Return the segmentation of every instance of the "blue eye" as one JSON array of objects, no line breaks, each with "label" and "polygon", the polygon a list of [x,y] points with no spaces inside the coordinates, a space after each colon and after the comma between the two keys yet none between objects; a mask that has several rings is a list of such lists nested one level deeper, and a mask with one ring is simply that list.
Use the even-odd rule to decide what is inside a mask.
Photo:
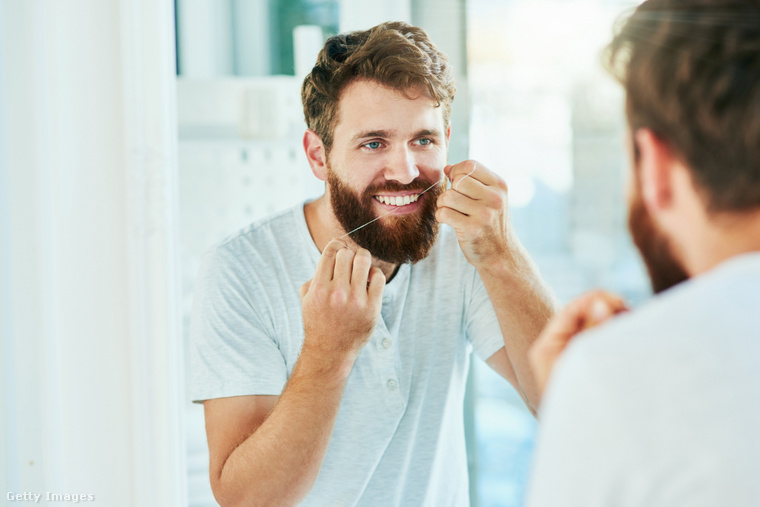
[{"label": "blue eye", "polygon": [[419,139],[419,143],[424,146],[431,144],[432,140],[427,138],[422,138],[424,139]]},{"label": "blue eye", "polygon": [[374,141],[366,144],[364,145],[366,146],[373,150],[379,148],[381,143],[376,141]]}]

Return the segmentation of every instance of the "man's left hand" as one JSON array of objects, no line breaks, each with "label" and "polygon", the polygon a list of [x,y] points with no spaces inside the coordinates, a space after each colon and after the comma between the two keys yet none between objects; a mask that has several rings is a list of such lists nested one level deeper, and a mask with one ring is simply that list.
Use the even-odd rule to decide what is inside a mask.
[{"label": "man's left hand", "polygon": [[487,266],[491,263],[501,262],[508,256],[512,242],[512,231],[509,223],[507,185],[503,179],[473,159],[443,168],[451,183],[451,187],[439,196],[437,203],[436,219],[454,228],[461,248],[467,260],[477,268]]}]

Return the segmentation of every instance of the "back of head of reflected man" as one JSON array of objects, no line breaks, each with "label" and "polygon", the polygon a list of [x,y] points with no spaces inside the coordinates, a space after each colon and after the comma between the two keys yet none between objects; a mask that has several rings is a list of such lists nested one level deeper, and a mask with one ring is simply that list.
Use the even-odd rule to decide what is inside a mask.
[{"label": "back of head of reflected man", "polygon": [[[608,68],[623,85],[626,93],[626,108],[634,166],[629,205],[629,226],[635,243],[646,263],[655,292],[660,292],[703,270],[697,252],[699,243],[709,236],[700,232],[700,222],[716,230],[726,230],[735,224],[756,220],[760,206],[760,2],[753,0],[647,0],[620,24],[606,54]],[[678,177],[659,170],[665,157],[684,169],[695,197],[693,207],[672,184]],[[675,204],[683,210],[680,217],[670,211]]]},{"label": "back of head of reflected man", "polygon": [[[438,226],[434,216],[437,197],[443,189],[440,184],[447,158],[448,136],[452,102],[456,91],[451,68],[445,55],[437,49],[424,30],[401,22],[387,22],[366,30],[337,35],[327,40],[312,71],[302,83],[302,100],[308,129],[304,141],[307,157],[317,177],[327,182],[326,192],[332,212],[342,228],[356,244],[368,250],[377,258],[390,263],[416,262],[426,257],[435,242]],[[399,207],[395,195],[405,203]]]}]

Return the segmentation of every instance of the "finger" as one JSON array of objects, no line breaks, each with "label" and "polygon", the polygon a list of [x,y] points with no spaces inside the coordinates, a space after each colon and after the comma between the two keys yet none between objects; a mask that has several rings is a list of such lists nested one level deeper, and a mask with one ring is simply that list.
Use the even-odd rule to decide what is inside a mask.
[{"label": "finger", "polygon": [[613,294],[602,291],[592,291],[571,302],[548,324],[543,334],[556,342],[566,342],[576,334],[603,321],[616,314],[627,309],[623,299]]},{"label": "finger", "polygon": [[485,197],[489,190],[485,184],[471,176],[466,174],[456,177],[452,184],[451,189],[454,191],[474,199],[481,199]]},{"label": "finger", "polygon": [[357,294],[366,294],[368,289],[368,282],[372,259],[368,250],[361,248],[356,252],[354,257],[351,278],[351,282],[352,290],[356,291]]},{"label": "finger", "polygon": [[326,245],[318,262],[318,264],[314,279],[317,283],[321,283],[325,284],[330,282],[333,278],[336,256],[338,251],[346,248],[344,244],[337,240],[332,240]]},{"label": "finger", "polygon": [[444,168],[444,172],[449,180],[451,189],[456,189],[460,182],[465,179],[470,175],[474,173],[476,166],[475,161],[467,160],[456,164],[447,166]]},{"label": "finger", "polygon": [[452,182],[452,189],[462,179],[466,176],[474,179],[488,186],[497,184],[501,178],[481,164],[473,160],[467,160],[452,166],[448,173],[449,178]]},{"label": "finger", "polygon": [[459,193],[453,190],[447,190],[438,197],[437,204],[438,209],[445,208],[449,208],[462,214],[469,216],[473,215],[482,204],[478,201],[467,196]]},{"label": "finger", "polygon": [[613,294],[604,292],[593,293],[586,304],[584,330],[597,325],[622,312],[628,311],[628,307],[623,299]]},{"label": "finger", "polygon": [[376,305],[380,305],[384,288],[386,283],[386,279],[382,271],[376,267],[372,267],[369,272],[369,281],[368,296],[371,303]]},{"label": "finger", "polygon": [[448,207],[441,207],[436,210],[435,215],[436,220],[440,223],[448,225],[457,230],[465,230],[471,226],[472,218],[458,211]]},{"label": "finger", "polygon": [[307,293],[310,287],[312,280],[310,280],[306,282],[300,287],[300,297],[303,298]]},{"label": "finger", "polygon": [[470,170],[467,174],[463,175],[455,184],[452,180],[452,184],[455,190],[458,190],[459,184],[464,180],[468,178],[473,175],[477,168],[477,164],[473,161],[472,166]]},{"label": "finger", "polygon": [[529,362],[533,370],[538,391],[542,393],[557,359],[565,349],[569,341],[580,332],[594,324],[588,323],[609,319],[613,314],[628,310],[623,300],[615,295],[601,291],[595,291],[586,294],[570,303],[553,318],[530,349],[528,355]]},{"label": "finger", "polygon": [[337,252],[335,262],[333,277],[333,281],[341,284],[350,285],[351,275],[353,260],[355,256],[354,252],[347,248],[343,248]]}]

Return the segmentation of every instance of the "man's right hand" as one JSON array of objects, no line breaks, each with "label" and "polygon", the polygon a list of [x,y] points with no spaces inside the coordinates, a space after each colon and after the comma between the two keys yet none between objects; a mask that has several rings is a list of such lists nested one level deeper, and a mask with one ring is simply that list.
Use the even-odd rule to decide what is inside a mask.
[{"label": "man's right hand", "polygon": [[330,360],[341,361],[348,360],[352,365],[361,349],[369,340],[379,318],[385,279],[381,269],[371,266],[371,254],[365,249],[360,249],[355,253],[337,240],[333,240],[326,246],[319,261],[314,277],[303,285],[300,291],[305,332],[304,349],[321,355]]},{"label": "man's right hand", "polygon": [[528,356],[534,375],[540,399],[543,395],[547,383],[555,364],[570,342],[576,335],[585,330],[600,324],[620,313],[628,311],[628,307],[622,298],[612,293],[598,290],[587,293],[573,301],[553,317],[536,340],[529,352]]}]

